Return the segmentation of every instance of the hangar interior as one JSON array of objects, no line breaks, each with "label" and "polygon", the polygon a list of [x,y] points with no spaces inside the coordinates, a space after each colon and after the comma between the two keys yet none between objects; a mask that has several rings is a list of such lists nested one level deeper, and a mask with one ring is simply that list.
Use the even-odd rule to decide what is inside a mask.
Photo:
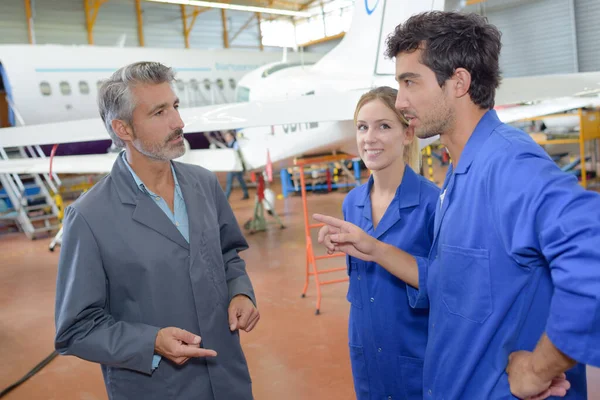
[{"label": "hangar interior", "polygon": [[[106,176],[93,165],[81,172],[58,159],[110,154],[110,137],[94,137],[94,150],[71,139],[60,145],[38,139],[61,130],[50,125],[99,117],[95,100],[100,80],[128,61],[152,58],[175,65],[179,77],[174,87],[183,108],[224,106],[233,103],[248,103],[277,91],[277,81],[260,90],[261,79],[268,77],[300,82],[289,91],[310,98],[315,89],[302,84],[306,70],[331,56],[348,34],[356,7],[375,9],[381,0],[212,0],[205,2],[149,0],[0,0],[0,162],[33,159],[39,164],[55,157],[57,171],[26,172],[0,169],[0,352],[4,358],[0,368],[1,399],[107,399],[107,393],[99,365],[74,357],[57,356],[54,351],[56,282],[62,235],[61,224],[65,208]],[[313,148],[299,136],[323,124],[307,121],[278,124],[281,135],[298,136],[297,153],[281,158],[276,147],[290,149],[272,140],[270,150],[251,159],[253,149],[243,156],[250,164],[267,159],[257,168],[248,168],[239,181],[219,167],[214,169],[223,190],[231,189],[231,206],[250,248],[241,253],[256,293],[262,320],[252,332],[240,334],[257,399],[356,399],[348,349],[348,279],[344,257],[329,257],[317,242],[316,230],[310,216],[315,212],[341,217],[341,206],[349,190],[370,178],[362,160],[324,142]],[[555,75],[559,85],[560,75],[600,72],[600,3],[596,0],[448,0],[443,8],[483,14],[502,32],[501,72],[503,79]],[[600,192],[600,111],[599,88],[586,88],[579,96],[587,101],[568,110],[515,120],[510,123],[530,134],[566,172],[573,174],[587,190]],[[444,146],[437,141],[423,148],[420,174],[441,187],[451,160]],[[226,149],[226,129],[190,134],[185,145],[202,159],[203,151]],[[36,143],[8,145],[12,127],[38,126]],[[588,366],[588,400],[600,400],[600,370]],[[254,127],[237,132],[240,143],[252,137]],[[348,76],[341,62],[339,73],[333,87]],[[214,154],[202,163],[230,162]],[[525,102],[504,104],[500,107],[536,105]],[[269,128],[270,135],[277,137],[274,126]]]}]

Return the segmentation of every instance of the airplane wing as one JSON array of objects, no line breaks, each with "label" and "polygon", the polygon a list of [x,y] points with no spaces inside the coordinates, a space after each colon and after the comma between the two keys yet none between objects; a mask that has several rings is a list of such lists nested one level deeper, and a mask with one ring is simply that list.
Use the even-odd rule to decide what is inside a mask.
[{"label": "airplane wing", "polygon": [[537,104],[509,107],[496,110],[499,118],[503,122],[508,123],[531,118],[548,115],[576,109],[580,108],[595,107],[600,107],[600,97],[596,96],[592,97],[566,97],[543,101]]},{"label": "airplane wing", "polygon": [[[363,88],[343,92],[294,97],[276,100],[235,103],[180,109],[181,116],[186,125],[184,129],[184,133],[205,132],[309,122],[319,122],[352,120],[355,107],[359,98],[369,88]],[[597,89],[600,82],[600,72],[508,78],[503,80],[497,94],[496,101],[497,105],[521,103],[527,101],[549,99],[575,95],[575,92]],[[108,134],[100,118],[6,128],[0,129],[0,146],[7,147],[63,143],[82,142],[108,139]],[[508,116],[517,115],[516,109],[502,114]],[[557,111],[569,104],[557,103]]]},{"label": "airplane wing", "polygon": [[[266,102],[238,103],[181,109],[180,114],[185,124],[184,133],[204,132],[308,122],[339,122],[352,120],[355,106],[363,91],[353,91],[337,94],[305,96]],[[15,147],[48,144],[82,142],[109,139],[108,134],[100,118],[89,119],[0,129],[0,147]],[[116,153],[90,155],[58,156],[53,158],[52,169],[53,173],[106,173],[111,170]],[[200,165],[214,172],[241,171],[242,167],[234,151],[229,149],[188,150],[179,160],[184,162]],[[0,160],[0,173],[48,173],[50,166],[50,158]],[[264,163],[265,157],[258,161],[255,156],[252,165],[258,167]],[[258,151],[266,151],[264,144]]]},{"label": "airplane wing", "polygon": [[[52,172],[62,174],[104,174],[110,172],[118,153],[103,154],[58,156],[53,158],[52,167]],[[204,149],[200,150],[188,150],[182,157],[176,160],[201,166],[215,172],[241,171],[242,169],[234,150],[230,149]],[[50,164],[50,158],[23,158],[19,159],[11,159],[7,161],[0,161],[0,173],[35,174],[43,174],[49,172]]]},{"label": "airplane wing", "polygon": [[[180,114],[186,125],[184,129],[184,133],[202,132],[309,122],[337,122],[346,123],[352,120],[355,106],[359,98],[366,89],[323,95],[302,96],[288,99],[219,105],[182,109]],[[0,146],[6,147],[90,141],[107,139],[108,135],[100,118],[0,129]],[[507,123],[538,116],[542,116],[583,107],[591,107],[600,106],[600,97],[563,97],[534,104],[496,109],[500,119]],[[53,157],[53,173],[109,173],[116,154],[95,155]],[[225,149],[210,150],[188,150],[181,161],[200,165],[216,172],[241,170],[241,166],[233,150]],[[49,169],[49,159],[14,159],[0,162],[0,173],[47,173]],[[255,154],[256,162],[250,162],[254,168],[262,165],[263,158],[259,151]],[[421,142],[422,148],[436,138]],[[597,74],[590,74],[587,79],[594,80]],[[541,81],[534,79],[535,83],[529,85],[539,85]],[[563,92],[567,88],[558,88],[557,92]],[[293,146],[303,147],[298,142]],[[278,150],[272,148],[272,154]]]},{"label": "airplane wing", "polygon": [[496,105],[515,104],[533,101],[538,101],[547,100],[565,97],[576,97],[583,94],[597,92],[600,88],[600,72],[585,72],[581,73],[557,74],[540,75],[508,78],[503,78],[495,98]]},{"label": "airplane wing", "polygon": [[[181,109],[180,114],[185,124],[184,133],[207,132],[308,122],[320,122],[352,120],[355,107],[363,91],[354,91],[332,94],[295,97],[288,99],[273,100],[266,102],[261,101],[242,103],[234,103]],[[5,128],[0,130],[0,146],[7,147],[63,143],[83,142],[110,139],[101,118],[88,119]]]}]

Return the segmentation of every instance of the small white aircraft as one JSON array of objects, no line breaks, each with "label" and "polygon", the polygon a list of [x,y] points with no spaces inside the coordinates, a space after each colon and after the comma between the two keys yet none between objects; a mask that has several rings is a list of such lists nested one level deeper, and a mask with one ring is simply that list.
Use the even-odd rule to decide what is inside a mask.
[{"label": "small white aircraft", "polygon": [[[0,115],[9,114],[13,126],[40,124],[97,117],[98,113],[96,101],[97,87],[101,81],[122,66],[137,61],[157,61],[173,67],[177,74],[177,80],[174,86],[182,108],[234,102],[235,89],[240,79],[249,72],[267,64],[275,63],[281,68],[299,63],[312,64],[320,58],[322,54],[289,52],[286,56],[288,62],[280,64],[282,53],[229,49],[215,50],[106,47],[102,46],[34,45],[0,45],[0,91],[7,92],[8,103],[0,102]],[[14,115],[11,104],[19,115]]]},{"label": "small white aircraft", "polygon": [[[356,3],[351,27],[341,42],[312,66],[280,68],[277,64],[261,67],[241,79],[237,86],[237,103],[185,108],[180,111],[185,124],[186,139],[200,132],[241,129],[240,147],[247,169],[263,169],[267,164],[267,151],[274,165],[287,162],[295,157],[316,153],[338,151],[356,155],[353,115],[355,106],[360,96],[372,87],[384,85],[396,87],[393,61],[384,59],[383,54],[386,37],[396,25],[415,13],[434,9],[441,10],[445,9],[445,0],[434,0],[430,2],[408,0],[363,0]],[[600,79],[600,72],[513,78],[504,78],[495,98],[500,118],[507,122],[583,107],[599,105],[598,98],[574,97],[578,93],[597,90]],[[106,139],[108,135],[100,118],[0,129],[0,147],[82,142]],[[56,173],[106,173],[111,170],[116,153],[54,157],[52,170]],[[242,170],[241,162],[232,149],[191,149],[179,160],[200,165],[215,172]],[[48,173],[49,159],[0,160],[0,173]],[[505,108],[501,106],[536,101],[543,102],[527,106]],[[420,142],[423,147],[436,138]]]}]

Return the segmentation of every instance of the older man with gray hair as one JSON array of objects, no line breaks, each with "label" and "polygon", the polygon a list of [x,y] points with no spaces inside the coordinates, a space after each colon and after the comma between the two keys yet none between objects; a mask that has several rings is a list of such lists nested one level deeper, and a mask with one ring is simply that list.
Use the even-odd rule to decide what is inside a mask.
[{"label": "older man with gray hair", "polygon": [[243,261],[237,253],[248,248],[234,215],[214,174],[204,168],[173,161],[185,153],[183,138],[183,124],[178,111],[179,101],[172,88],[174,74],[170,68],[155,62],[140,62],[123,67],[101,85],[98,96],[99,111],[115,146],[124,149],[118,156],[110,173],[65,210],[64,230],[57,277],[55,347],[60,354],[70,355],[101,364],[109,399],[181,399],[252,400],[251,379],[240,342],[239,329],[252,330],[259,319],[254,292]]}]

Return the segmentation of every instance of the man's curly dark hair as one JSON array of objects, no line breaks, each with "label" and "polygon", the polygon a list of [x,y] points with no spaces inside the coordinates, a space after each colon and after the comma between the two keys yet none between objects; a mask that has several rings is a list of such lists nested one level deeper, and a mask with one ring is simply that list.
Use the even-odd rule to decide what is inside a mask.
[{"label": "man's curly dark hair", "polygon": [[457,68],[465,68],[471,75],[471,82],[469,92],[472,101],[484,109],[490,109],[494,107],[495,92],[501,81],[499,65],[499,58],[501,47],[501,32],[493,25],[489,24],[486,17],[473,13],[433,11],[414,15],[404,22],[396,27],[394,32],[388,37],[386,43],[387,47],[385,55],[390,58],[396,57],[399,53],[416,51],[419,47],[423,50],[421,62],[434,72],[440,86],[453,75]]}]

